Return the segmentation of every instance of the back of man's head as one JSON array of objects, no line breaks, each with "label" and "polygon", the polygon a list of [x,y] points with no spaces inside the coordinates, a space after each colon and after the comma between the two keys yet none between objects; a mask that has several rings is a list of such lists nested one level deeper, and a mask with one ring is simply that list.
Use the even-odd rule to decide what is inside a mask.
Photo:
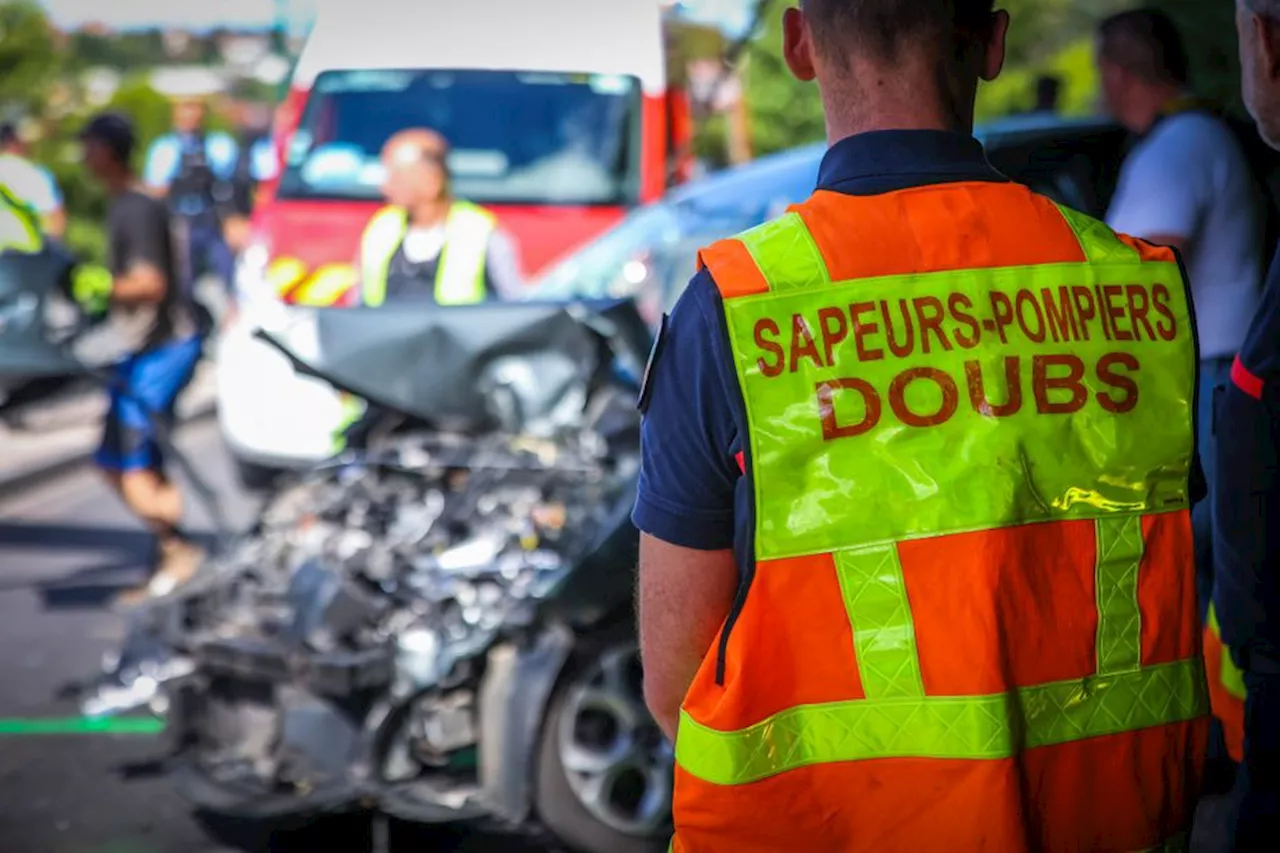
[{"label": "back of man's head", "polygon": [[21,143],[21,139],[15,124],[11,122],[0,123],[0,150],[7,150],[18,147]]},{"label": "back of man's head", "polygon": [[809,22],[817,50],[827,58],[847,66],[850,56],[859,55],[870,59],[893,60],[905,46],[929,44],[954,56],[956,39],[980,33],[990,20],[995,6],[994,0],[801,0],[801,6]]},{"label": "back of man's head", "polygon": [[1114,64],[1145,83],[1155,86],[1183,87],[1189,83],[1189,61],[1184,42],[1176,25],[1170,17],[1162,11],[1144,8],[1119,13],[1103,21],[1098,27],[1098,47],[1100,59]]}]

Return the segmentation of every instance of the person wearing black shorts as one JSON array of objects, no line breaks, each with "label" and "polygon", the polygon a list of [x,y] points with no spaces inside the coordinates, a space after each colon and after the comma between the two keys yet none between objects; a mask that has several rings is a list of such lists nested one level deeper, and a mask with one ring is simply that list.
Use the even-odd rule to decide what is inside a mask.
[{"label": "person wearing black shorts", "polygon": [[179,284],[177,258],[164,205],[141,190],[131,165],[137,138],[128,119],[108,112],[92,119],[81,132],[86,167],[102,183],[108,194],[109,268],[113,278],[108,321],[128,354],[115,365],[103,441],[94,459],[130,510],[156,534],[158,547],[152,575],[145,585],[124,595],[125,601],[166,594],[189,579],[198,568],[204,554],[179,528],[184,506],[181,493],[165,472],[163,450],[155,431],[173,423],[177,397],[191,380],[203,349],[192,309]]}]

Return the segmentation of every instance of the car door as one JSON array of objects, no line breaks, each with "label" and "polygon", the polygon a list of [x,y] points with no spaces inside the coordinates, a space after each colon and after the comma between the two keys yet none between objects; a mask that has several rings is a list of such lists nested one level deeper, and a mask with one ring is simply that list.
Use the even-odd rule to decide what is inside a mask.
[{"label": "car door", "polygon": [[1101,124],[1081,126],[1066,125],[994,138],[987,143],[988,159],[1001,172],[1062,204],[1098,218],[1104,218],[1117,184],[1120,167],[1131,136],[1117,125]]}]

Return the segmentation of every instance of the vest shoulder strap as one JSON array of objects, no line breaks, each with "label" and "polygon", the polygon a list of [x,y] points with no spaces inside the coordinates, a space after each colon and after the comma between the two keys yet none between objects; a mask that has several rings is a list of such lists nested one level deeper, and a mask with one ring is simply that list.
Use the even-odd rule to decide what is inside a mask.
[{"label": "vest shoulder strap", "polygon": [[497,217],[487,210],[470,202],[458,200],[453,202],[450,208],[448,216],[448,227],[452,228],[459,226],[477,230],[485,229],[492,230],[497,227]]},{"label": "vest shoulder strap", "polygon": [[407,213],[401,208],[389,205],[382,208],[372,217],[366,225],[363,234],[363,240],[383,240],[392,239],[397,242],[402,238],[407,225]]},{"label": "vest shoulder strap", "polygon": [[723,298],[732,298],[773,291],[819,286],[832,282],[829,272],[819,249],[799,214],[792,211],[731,238],[719,241],[701,250],[698,256],[699,267],[710,272]]},{"label": "vest shoulder strap", "polygon": [[1088,262],[1098,264],[1131,262],[1137,259],[1147,262],[1176,262],[1176,253],[1171,249],[1117,233],[1104,223],[1088,215],[1059,204],[1058,209],[1078,239]]}]

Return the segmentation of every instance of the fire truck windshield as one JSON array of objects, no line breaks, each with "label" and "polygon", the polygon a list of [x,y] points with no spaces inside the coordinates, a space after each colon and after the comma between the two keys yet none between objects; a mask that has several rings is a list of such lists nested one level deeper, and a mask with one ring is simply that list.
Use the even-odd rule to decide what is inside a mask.
[{"label": "fire truck windshield", "polygon": [[396,131],[420,126],[440,132],[451,144],[449,167],[455,195],[479,203],[542,205],[630,205],[638,199],[641,97],[639,81],[627,76],[464,70],[377,71],[327,71],[317,78],[298,130],[290,143],[278,194],[280,198],[370,200],[380,198],[382,146]]}]

